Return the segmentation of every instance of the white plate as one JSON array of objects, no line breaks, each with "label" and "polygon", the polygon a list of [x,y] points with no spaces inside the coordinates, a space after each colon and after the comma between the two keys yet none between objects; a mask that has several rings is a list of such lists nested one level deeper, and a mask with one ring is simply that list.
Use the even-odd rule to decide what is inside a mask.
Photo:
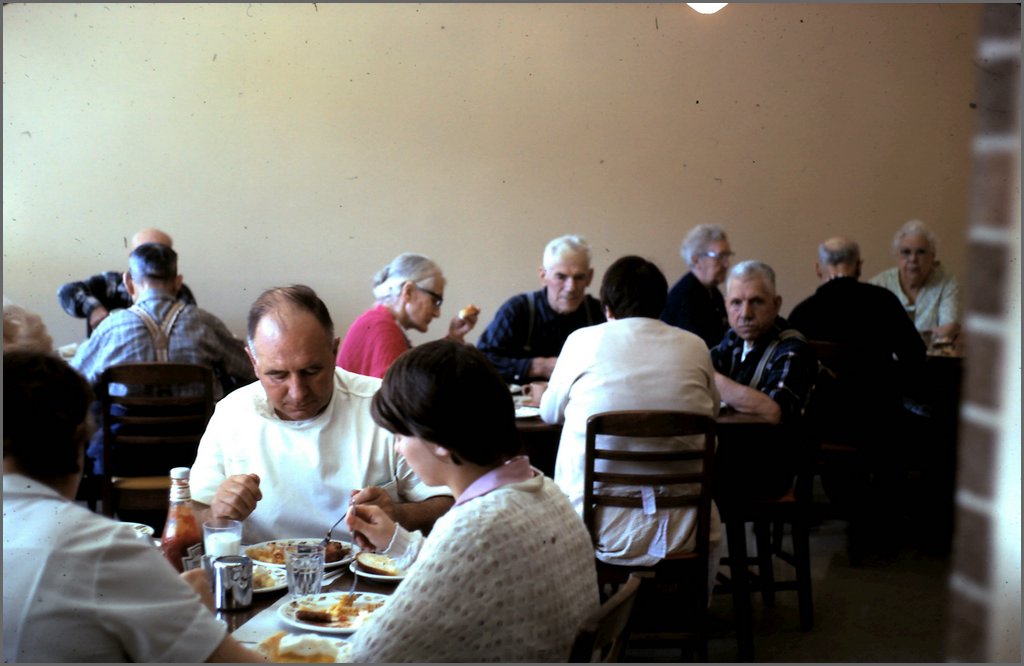
[{"label": "white plate", "polygon": [[[259,563],[269,567],[285,568],[284,563],[277,563],[255,557],[251,551],[263,547],[268,547],[274,544],[281,544],[282,546],[292,543],[309,543],[311,544],[320,543],[323,539],[279,539],[250,545],[243,548],[243,553],[253,559],[254,563]],[[345,565],[353,561],[358,550],[356,546],[349,542],[335,540],[331,541],[335,543],[339,543],[348,548],[348,553],[338,561],[325,563],[325,569],[329,569]]]},{"label": "white plate", "polygon": [[386,575],[369,572],[362,569],[358,562],[354,561],[349,564],[350,571],[364,578],[389,582],[397,582],[402,580],[406,577],[404,573],[397,575]]},{"label": "white plate", "polygon": [[523,418],[540,417],[540,410],[538,407],[526,406],[521,406],[516,408],[515,413],[515,418]]},{"label": "white plate", "polygon": [[268,587],[262,587],[258,588],[253,585],[253,593],[259,593],[272,592],[287,588],[287,574],[284,568],[280,567],[275,567],[262,564],[254,564],[253,569],[254,577],[257,570],[261,570],[271,577],[272,584]]},{"label": "white plate", "polygon": [[[330,642],[337,649],[337,653],[334,663],[350,663],[351,655],[351,646],[347,640],[333,638],[319,637]],[[269,659],[275,656],[268,653],[264,647],[262,640],[255,650]]]},{"label": "white plate", "polygon": [[[358,617],[354,626],[350,622],[350,617],[344,620],[349,623],[344,625],[336,623],[325,624],[303,621],[296,618],[297,611],[302,606],[322,609],[326,609],[348,596],[349,592],[333,592],[301,597],[297,600],[290,601],[278,607],[278,614],[284,622],[298,628],[324,633],[339,634],[350,634],[357,630],[365,620],[360,618],[369,617],[372,611]],[[357,609],[367,605],[386,601],[388,597],[382,594],[357,592],[353,604]]]}]

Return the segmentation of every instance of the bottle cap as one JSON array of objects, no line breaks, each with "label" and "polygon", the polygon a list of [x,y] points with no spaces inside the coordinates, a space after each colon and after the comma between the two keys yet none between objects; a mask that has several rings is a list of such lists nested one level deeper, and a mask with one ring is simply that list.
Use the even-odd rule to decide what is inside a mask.
[{"label": "bottle cap", "polygon": [[190,475],[190,467],[177,467],[170,470],[170,478],[175,479],[189,479]]}]

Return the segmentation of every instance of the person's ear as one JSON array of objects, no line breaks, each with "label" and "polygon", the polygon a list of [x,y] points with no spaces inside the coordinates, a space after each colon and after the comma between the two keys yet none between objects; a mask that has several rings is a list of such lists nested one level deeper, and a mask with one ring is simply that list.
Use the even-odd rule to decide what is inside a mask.
[{"label": "person's ear", "polygon": [[337,336],[333,339],[332,348],[332,355],[337,359],[340,346],[341,338]]},{"label": "person's ear", "polygon": [[776,295],[774,300],[777,313],[781,311],[782,299],[781,295]]},{"label": "person's ear", "polygon": [[245,344],[245,350],[246,354],[250,361],[253,367],[255,375],[259,376],[259,371],[256,359],[249,343]]},{"label": "person's ear", "polygon": [[546,277],[547,271],[542,265],[538,270],[539,281],[543,284],[546,284]]},{"label": "person's ear", "polygon": [[817,277],[819,280],[823,279],[823,276],[821,268],[820,263],[816,261],[814,265],[815,269],[815,273]]},{"label": "person's ear", "polygon": [[408,281],[403,284],[401,289],[399,295],[400,300],[404,301],[408,301],[412,299],[413,293],[416,289],[416,285],[412,281]]},{"label": "person's ear", "polygon": [[127,291],[129,295],[133,301],[136,292],[136,288],[132,279],[130,272],[127,271],[122,274],[122,281],[125,286]]},{"label": "person's ear", "polygon": [[589,268],[586,282],[586,286],[589,287],[592,282],[594,274],[594,268]]},{"label": "person's ear", "polygon": [[446,462],[452,462],[452,456],[451,452],[448,448],[438,444],[430,444],[433,454],[438,458]]}]

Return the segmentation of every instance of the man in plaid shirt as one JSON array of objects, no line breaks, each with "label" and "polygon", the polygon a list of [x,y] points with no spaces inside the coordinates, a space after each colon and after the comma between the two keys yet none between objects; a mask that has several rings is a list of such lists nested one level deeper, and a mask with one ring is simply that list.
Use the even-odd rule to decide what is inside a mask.
[{"label": "man in plaid shirt", "polygon": [[761,497],[778,497],[787,491],[792,482],[798,441],[797,427],[817,375],[817,360],[813,349],[803,336],[778,315],[782,299],[776,292],[774,270],[760,261],[745,261],[733,267],[728,276],[725,302],[730,327],[721,343],[710,351],[718,389],[724,403],[739,412],[760,416],[769,423],[783,426],[767,431],[755,446],[727,452],[723,461],[731,470],[729,474],[716,472],[716,485],[722,477],[729,485]]}]

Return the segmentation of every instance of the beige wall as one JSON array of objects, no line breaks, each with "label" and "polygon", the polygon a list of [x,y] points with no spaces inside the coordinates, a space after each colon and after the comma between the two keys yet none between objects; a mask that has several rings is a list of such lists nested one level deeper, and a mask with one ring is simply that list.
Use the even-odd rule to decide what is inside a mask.
[{"label": "beige wall", "polygon": [[[62,282],[126,266],[126,238],[145,225],[172,232],[184,274],[200,303],[242,334],[247,306],[262,288],[305,281],[324,296],[341,331],[370,303],[370,276],[399,251],[420,251],[435,257],[449,277],[445,320],[469,300],[483,307],[481,330],[507,295],[534,287],[542,246],[554,235],[578,231],[593,243],[598,280],[611,260],[628,252],[656,260],[672,282],[685,270],[677,254],[680,237],[697,222],[725,224],[738,259],[762,258],[778,269],[785,312],[814,289],[813,252],[822,237],[843,232],[861,240],[867,277],[888,266],[890,235],[904,220],[919,216],[939,232],[941,260],[959,274],[966,218],[978,5],[731,5],[715,16],[701,16],[681,4],[320,5],[6,5],[3,10],[3,293],[42,315],[59,345],[82,337],[84,325],[59,311],[54,293]],[[436,322],[427,337],[441,336],[445,325]]]}]

